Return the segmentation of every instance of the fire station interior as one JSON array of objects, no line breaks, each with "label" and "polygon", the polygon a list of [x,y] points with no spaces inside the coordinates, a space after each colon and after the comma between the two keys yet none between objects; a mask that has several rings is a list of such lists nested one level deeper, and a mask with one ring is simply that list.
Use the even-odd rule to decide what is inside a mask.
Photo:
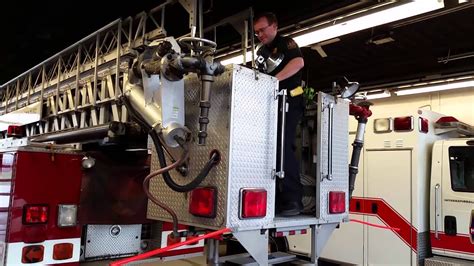
[{"label": "fire station interior", "polygon": [[[0,48],[0,265],[425,265],[474,265],[474,58],[473,31],[474,1],[468,0],[360,1],[280,1],[150,0],[125,3],[85,0],[71,4],[37,3],[10,3],[0,21],[4,38]],[[294,39],[304,61],[301,84],[293,90],[279,90],[274,70],[286,57],[275,50],[264,56],[254,18],[263,12],[273,12],[278,20],[278,34]],[[288,146],[295,157],[301,186],[301,207],[282,213],[279,189],[291,173],[283,168]],[[297,122],[294,145],[285,145],[285,126],[293,122],[288,110],[282,114],[282,103],[300,95],[305,109]]]}]

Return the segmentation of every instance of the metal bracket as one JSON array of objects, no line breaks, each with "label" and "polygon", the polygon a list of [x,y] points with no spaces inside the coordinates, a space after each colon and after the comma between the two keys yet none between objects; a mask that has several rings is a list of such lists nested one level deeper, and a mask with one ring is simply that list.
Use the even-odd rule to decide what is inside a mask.
[{"label": "metal bracket", "polygon": [[[189,22],[189,26],[192,30],[193,26],[195,31],[196,26],[197,14],[197,0],[179,0],[179,2],[188,13],[190,17]],[[194,34],[190,34],[192,35],[193,38],[194,36]]]},{"label": "metal bracket", "polygon": [[285,171],[282,170],[275,173],[276,178],[277,177],[280,179],[284,179],[285,175]]},{"label": "metal bracket", "polygon": [[253,258],[259,265],[268,265],[268,231],[267,229],[263,235],[260,230],[253,230],[251,231],[242,231],[234,232],[233,234],[242,245]]},{"label": "metal bracket", "polygon": [[334,230],[337,227],[338,223],[328,223],[330,224],[312,225],[311,226],[311,234],[312,232],[311,241],[311,262],[316,264],[318,260],[326,243]]}]

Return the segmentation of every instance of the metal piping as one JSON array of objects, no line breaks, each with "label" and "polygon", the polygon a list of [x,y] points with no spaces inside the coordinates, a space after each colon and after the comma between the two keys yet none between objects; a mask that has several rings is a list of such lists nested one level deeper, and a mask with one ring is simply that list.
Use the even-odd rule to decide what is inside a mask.
[{"label": "metal piping", "polygon": [[113,130],[117,128],[111,124],[102,125],[94,127],[79,129],[75,129],[67,131],[55,133],[47,134],[36,137],[31,138],[30,141],[35,142],[46,142],[53,141],[57,143],[71,143],[94,139],[98,139],[102,138],[107,137],[109,130],[115,131]]}]

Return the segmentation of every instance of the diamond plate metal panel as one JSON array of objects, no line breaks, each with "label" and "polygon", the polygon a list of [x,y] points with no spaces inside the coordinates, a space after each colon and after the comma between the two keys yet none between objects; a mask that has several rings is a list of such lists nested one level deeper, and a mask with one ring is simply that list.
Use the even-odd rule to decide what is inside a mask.
[{"label": "diamond plate metal panel", "polygon": [[138,225],[87,225],[87,230],[84,250],[86,259],[90,258],[107,257],[116,257],[121,255],[138,253],[140,251],[141,233],[142,224]]},{"label": "diamond plate metal panel", "polygon": [[[188,213],[188,193],[177,193],[168,188],[161,177],[157,177],[151,180],[150,185],[151,192],[176,212],[180,223],[194,225],[207,228],[219,228],[230,225],[239,226],[238,215],[238,194],[241,187],[260,187],[268,190],[268,200],[267,219],[252,220],[242,221],[247,223],[260,225],[273,218],[274,192],[274,182],[271,178],[271,172],[274,167],[276,132],[276,103],[273,99],[274,92],[277,88],[277,80],[269,76],[259,73],[259,78],[255,79],[254,71],[235,65],[227,68],[226,72],[214,80],[211,91],[211,107],[209,111],[209,118],[207,143],[204,147],[197,145],[197,139],[199,112],[199,99],[200,81],[196,75],[190,75],[185,81],[186,126],[191,130],[194,138],[190,149],[189,172],[188,177],[183,177],[175,171],[169,172],[176,183],[183,184],[188,183],[197,175],[209,158],[210,150],[219,149],[222,159],[220,164],[211,170],[201,186],[212,186],[218,189],[217,215],[214,219],[208,218],[196,217]],[[149,201],[148,212],[148,217],[152,219],[171,221],[170,215]],[[160,169],[155,150],[152,154],[152,170]],[[177,157],[176,151],[170,151]],[[264,181],[255,181],[260,178]],[[232,179],[232,184],[227,181]]]},{"label": "diamond plate metal panel", "polygon": [[417,257],[418,265],[424,265],[424,260],[425,258],[430,256],[431,252],[430,238],[430,234],[429,230],[424,232],[419,232],[417,238]]},{"label": "diamond plate metal panel", "polygon": [[[323,93],[319,93],[318,104],[318,121],[320,121],[318,125],[318,153],[316,196],[319,201],[316,205],[316,215],[320,220],[321,223],[328,222],[338,222],[348,217],[349,202],[348,187],[348,125],[349,103],[343,100],[337,100],[332,96]],[[329,191],[344,191],[346,194],[346,212],[339,214],[329,214]]]},{"label": "diamond plate metal panel", "polygon": [[426,258],[424,262],[424,266],[459,266],[472,265],[472,261],[465,260],[454,258],[445,257],[439,256],[433,256],[435,257]]},{"label": "diamond plate metal panel", "polygon": [[[228,219],[227,226],[241,228],[262,227],[272,221],[274,216],[275,194],[275,181],[272,175],[272,171],[275,167],[276,148],[277,102],[274,97],[274,92],[278,87],[276,79],[266,75],[261,75],[256,80],[254,71],[239,67],[234,73],[231,122],[230,142],[229,167],[229,174]],[[267,192],[267,214],[265,218],[257,219],[239,219],[239,198],[241,188],[264,188]]]}]

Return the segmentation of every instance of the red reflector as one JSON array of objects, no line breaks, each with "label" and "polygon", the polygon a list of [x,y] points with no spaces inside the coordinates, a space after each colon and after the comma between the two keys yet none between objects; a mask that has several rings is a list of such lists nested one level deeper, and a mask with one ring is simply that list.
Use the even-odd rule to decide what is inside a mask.
[{"label": "red reflector", "polygon": [[30,245],[32,246],[27,246],[23,247],[22,252],[22,263],[35,263],[43,261],[44,250],[44,246],[42,245]]},{"label": "red reflector", "polygon": [[23,223],[26,224],[33,224],[46,223],[48,220],[48,209],[49,209],[47,205],[25,205],[24,208],[23,219]]},{"label": "red reflector", "polygon": [[275,237],[283,237],[284,235],[284,233],[282,232],[276,232]]},{"label": "red reflector", "polygon": [[428,133],[429,129],[428,119],[420,117],[419,118],[419,131],[423,133]]},{"label": "red reflector", "polygon": [[189,206],[189,212],[194,215],[197,216],[213,218],[216,216],[217,189],[209,187],[201,187],[193,190],[191,194]]},{"label": "red reflector", "polygon": [[394,118],[394,130],[397,131],[409,131],[413,130],[413,117],[409,116],[405,117],[400,117]]},{"label": "red reflector", "polygon": [[301,232],[301,234],[306,234],[307,233],[307,229],[302,229]]},{"label": "red reflector", "polygon": [[266,216],[267,202],[267,191],[263,189],[241,189],[241,218],[260,218]]},{"label": "red reflector", "polygon": [[451,116],[444,116],[446,117],[442,117],[437,120],[436,123],[445,123],[456,122],[460,122],[457,119]]},{"label": "red reflector", "polygon": [[340,213],[344,213],[345,211],[345,192],[340,192],[332,191],[330,192],[329,193],[329,213],[334,214]]},{"label": "red reflector", "polygon": [[64,260],[72,258],[73,254],[73,244],[71,243],[62,243],[58,244],[55,244],[53,248],[53,259],[58,260]]},{"label": "red reflector", "polygon": [[294,235],[297,233],[293,230],[290,230],[289,233],[289,235]]},{"label": "red reflector", "polygon": [[23,127],[22,126],[10,125],[7,129],[7,137],[23,137],[24,135]]}]

